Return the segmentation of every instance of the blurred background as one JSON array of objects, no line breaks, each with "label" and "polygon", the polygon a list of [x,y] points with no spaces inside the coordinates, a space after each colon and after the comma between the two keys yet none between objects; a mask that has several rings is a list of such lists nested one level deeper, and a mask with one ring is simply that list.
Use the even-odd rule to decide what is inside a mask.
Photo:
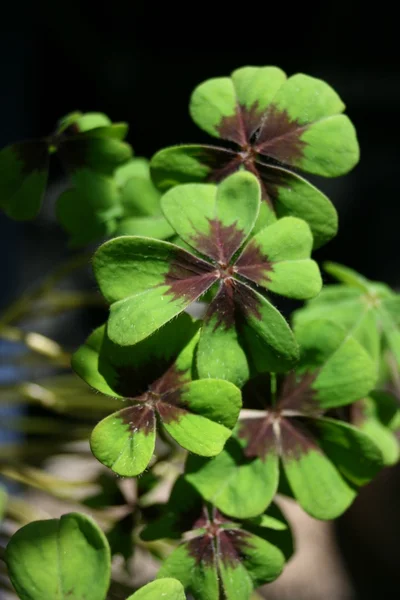
[{"label": "blurred background", "polygon": [[[118,1],[103,3],[85,0],[3,3],[0,42],[0,146],[49,133],[62,115],[74,110],[105,112],[114,121],[126,121],[131,125],[128,138],[137,156],[151,157],[161,147],[178,143],[207,141],[207,137],[190,121],[187,102],[194,86],[207,78],[227,75],[235,68],[246,65],[278,65],[290,74],[300,71],[327,80],[339,93],[358,132],[362,161],[349,175],[335,180],[313,180],[331,199],[339,211],[340,229],[338,237],[316,253],[316,259],[343,262],[370,277],[400,288],[398,223],[400,215],[398,189],[400,124],[398,117],[400,102],[400,82],[397,19],[391,16],[388,5],[367,9],[347,0],[338,0],[334,3],[298,3],[294,8],[280,3],[259,7],[253,4],[187,3],[181,7],[171,3],[129,2]],[[330,541],[329,550],[336,553],[346,586],[304,597],[324,600],[398,598],[400,574],[400,470],[395,468],[386,471],[361,493],[355,505],[335,524],[333,546]],[[71,255],[64,234],[54,220],[54,201],[58,188],[63,185],[61,169],[53,167],[48,194],[40,217],[33,222],[17,223],[0,214],[0,248],[2,259],[1,309],[38,279]],[[102,310],[66,314],[51,323],[43,321],[41,331],[73,350],[105,315]],[[22,375],[8,364],[11,345],[0,345],[0,381],[10,381]],[[318,568],[311,560],[302,576],[303,583],[330,577],[329,566]],[[77,286],[94,292],[95,284],[89,270],[79,275]],[[310,526],[307,543],[327,551],[322,539]],[[297,600],[301,596],[293,590],[275,597]]]}]

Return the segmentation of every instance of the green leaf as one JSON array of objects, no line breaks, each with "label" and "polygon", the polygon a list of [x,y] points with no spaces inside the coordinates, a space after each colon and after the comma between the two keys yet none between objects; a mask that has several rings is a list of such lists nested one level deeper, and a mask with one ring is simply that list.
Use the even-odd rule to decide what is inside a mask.
[{"label": "green leaf", "polygon": [[109,118],[104,113],[94,112],[90,112],[82,114],[80,111],[75,111],[60,119],[58,123],[57,130],[60,133],[73,124],[75,124],[79,131],[82,132],[101,127],[106,127],[112,124]]},{"label": "green leaf", "polygon": [[333,285],[325,287],[320,295],[295,314],[295,323],[302,323],[319,318],[328,318],[344,326],[368,351],[378,367],[382,342],[389,347],[400,365],[400,303],[399,298],[387,285],[369,280],[350,269],[334,263],[329,263],[325,266],[330,273],[345,283],[347,285]]},{"label": "green leaf", "polygon": [[[227,77],[209,79],[197,86],[193,92],[190,101],[190,113],[192,118],[196,124],[208,133],[216,137],[221,137],[219,129],[220,124],[223,119],[236,116],[237,112],[237,101],[235,89],[232,80]],[[228,139],[232,141],[237,141],[236,136],[231,135]]]},{"label": "green leaf", "polygon": [[256,178],[249,173],[239,172],[227,178],[218,186],[203,184],[189,184],[176,187],[172,189],[164,195],[161,202],[164,214],[180,237],[197,251],[222,264],[228,264],[233,255],[243,243],[253,228],[259,211],[260,199],[260,187]]},{"label": "green leaf", "polygon": [[364,348],[350,335],[346,333],[345,329],[330,321],[316,320],[295,328],[295,333],[301,349],[299,372],[315,372],[316,377],[310,385],[315,394],[314,400],[317,405],[325,409],[349,404],[364,397],[374,388],[377,378],[377,373],[374,363]]},{"label": "green leaf", "polygon": [[383,465],[381,453],[369,436],[351,425],[325,417],[313,420],[313,426],[317,429],[319,436],[319,444],[327,456],[333,461],[335,465],[344,476],[353,483],[358,486],[366,484],[379,472]]},{"label": "green leaf", "polygon": [[263,229],[251,239],[236,262],[236,271],[242,276],[261,286],[274,292],[291,298],[304,299],[316,296],[321,291],[322,281],[317,264],[309,258],[312,248],[312,237],[310,229],[304,221],[291,217],[285,217]]},{"label": "green leaf", "polygon": [[68,137],[59,144],[58,151],[61,159],[70,173],[83,168],[89,168],[101,173],[108,175],[112,175],[117,168],[129,160],[132,155],[132,151],[131,147],[120,139],[125,132],[107,127],[92,130],[73,136]]},{"label": "green leaf", "polygon": [[220,453],[237,420],[241,406],[241,395],[239,390],[232,384],[226,381],[209,379],[188,382],[173,394],[170,401],[168,395],[158,405],[158,409],[163,425],[170,435],[183,447],[190,451],[203,456],[213,456]]},{"label": "green leaf", "polygon": [[266,352],[270,353],[285,364],[285,369],[291,368],[298,358],[298,347],[293,334],[289,326],[284,318],[280,313],[264,296],[242,284],[253,303],[254,308],[250,305],[243,305],[245,321],[259,338],[262,345],[266,347]]},{"label": "green leaf", "polygon": [[239,342],[237,330],[235,327],[228,327],[219,319],[218,314],[213,311],[211,307],[206,316],[201,329],[201,334],[197,352],[197,369],[200,378],[214,378],[223,379],[231,382],[240,387],[246,382],[249,376],[249,368],[246,354]]},{"label": "green leaf", "polygon": [[133,237],[115,238],[99,248],[94,257],[94,268],[96,277],[103,294],[112,305],[108,329],[108,334],[113,341],[121,345],[132,345],[144,339],[185,309],[192,302],[209,289],[216,279],[212,267],[203,261],[172,244],[147,238]]},{"label": "green leaf", "polygon": [[[190,104],[190,112],[193,119],[200,127],[212,135],[237,143],[244,150],[250,144],[255,152],[291,166],[295,166],[316,174],[326,176],[335,176],[347,173],[359,160],[358,145],[354,129],[349,119],[341,114],[346,107],[333,89],[324,81],[299,73],[287,79],[282,71],[273,67],[245,67],[235,71],[230,78],[215,78],[200,84],[193,92]],[[256,87],[249,91],[249,81],[256,81]]]},{"label": "green leaf", "polygon": [[370,290],[370,282],[364,277],[352,269],[343,265],[337,263],[331,262],[324,262],[324,270],[330,274],[336,279],[349,286],[357,288],[364,292],[368,293]]},{"label": "green leaf", "polygon": [[377,310],[378,316],[383,332],[386,344],[392,353],[399,368],[400,368],[400,297],[398,294],[397,296],[383,300],[381,305]]},{"label": "green leaf", "polygon": [[170,578],[161,578],[148,584],[141,588],[126,600],[159,600],[161,597],[164,600],[185,600],[186,597],[184,593],[184,589],[182,585],[178,580]]},{"label": "green leaf", "polygon": [[200,323],[195,323],[190,316],[184,313],[141,342],[132,347],[122,347],[115,344],[108,338],[105,326],[98,328],[90,335],[85,343],[74,353],[71,363],[73,368],[78,375],[91,386],[104,394],[115,397],[121,397],[126,396],[132,398],[144,392],[150,384],[163,374],[172,364],[174,360],[178,359],[179,371],[188,371],[189,377],[194,350],[197,340],[195,336]]},{"label": "green leaf", "polygon": [[101,600],[106,598],[111,573],[110,552],[106,538],[94,521],[85,515],[77,513],[70,513],[58,519],[32,522],[20,529],[11,539],[6,550],[6,561],[10,578],[21,600],[42,600],[47,597],[56,600]]},{"label": "green leaf", "polygon": [[153,181],[162,192],[174,186],[187,183],[199,183],[211,180],[217,182],[243,168],[256,175],[262,186],[262,207],[269,207],[269,214],[276,213],[279,217],[292,216],[304,219],[310,226],[314,239],[314,248],[320,247],[337,234],[338,219],[335,207],[323,193],[300,176],[282,167],[265,163],[258,157],[254,164],[246,162],[243,164],[235,152],[212,146],[202,145],[181,145],[164,149],[155,154],[151,161],[151,170]]},{"label": "green leaf", "polygon": [[174,232],[169,224],[163,216],[155,217],[157,216],[152,216],[148,217],[138,217],[124,218],[118,222],[115,232],[115,236],[123,236],[121,235],[150,237],[162,240],[172,237]]},{"label": "green leaf", "polygon": [[198,491],[204,498],[226,514],[239,519],[246,519],[257,516],[264,512],[277,492],[279,477],[278,455],[272,450],[262,461],[258,458],[246,458],[238,439],[234,437],[227,442],[223,451],[216,458],[206,459],[189,455],[185,470],[185,477]]},{"label": "green leaf", "polygon": [[231,75],[235,90],[237,99],[239,105],[248,109],[256,110],[258,114],[262,115],[265,110],[273,100],[276,94],[286,80],[286,75],[282,70],[274,66],[258,67],[246,66],[233,71]]},{"label": "green leaf", "polygon": [[284,564],[284,556],[278,548],[261,537],[253,534],[228,521],[220,530],[220,535],[214,540],[211,535],[207,536],[200,532],[198,536],[182,544],[166,559],[159,572],[158,577],[172,576],[180,580],[183,585],[187,590],[192,592],[196,600],[220,600],[221,594],[228,600],[244,600],[249,598],[253,588],[276,579],[282,571]]},{"label": "green leaf", "polygon": [[101,421],[93,430],[90,441],[91,450],[96,458],[103,464],[120,476],[133,477],[143,472],[147,467],[153,455],[155,444],[155,415],[153,410],[145,405],[130,406],[110,415]]},{"label": "green leaf", "polygon": [[346,482],[330,459],[323,454],[318,446],[310,440],[306,446],[302,446],[302,438],[297,444],[284,446],[282,458],[284,471],[295,498],[303,509],[314,518],[325,520],[335,519],[343,513],[350,505],[356,496],[356,492],[350,484]]},{"label": "green leaf", "polygon": [[44,140],[36,140],[17,143],[0,150],[0,206],[9,217],[18,220],[26,220],[34,218],[39,212],[47,181],[49,156],[47,144]]},{"label": "green leaf", "polygon": [[115,183],[111,178],[87,169],[83,169],[74,173],[72,180],[74,187],[61,194],[57,201],[56,213],[58,219],[63,227],[70,235],[70,245],[74,247],[84,245],[103,237],[108,237],[114,232],[117,225],[117,220],[122,214],[118,193]]},{"label": "green leaf", "polygon": [[[268,192],[274,204],[278,218],[293,216],[305,220],[308,224],[312,232],[314,250],[325,244],[337,234],[338,226],[338,217],[336,209],[327,196],[299,175],[275,166],[276,179],[282,181],[281,185],[270,186]],[[264,165],[259,161],[257,167],[262,178]],[[268,179],[268,172],[274,174],[273,166],[269,164],[265,174]]]},{"label": "green leaf", "polygon": [[399,441],[391,426],[395,419],[400,413],[400,409],[397,400],[392,396],[384,392],[373,392],[369,397],[362,400],[354,405],[354,409],[351,413],[351,422],[372,439],[381,452],[385,465],[389,466],[397,463],[399,459],[400,451]]},{"label": "green leaf", "polygon": [[150,170],[150,165],[149,161],[145,158],[141,157],[135,157],[120,167],[115,171],[115,177],[118,187],[122,188],[132,179],[138,179],[151,181]]},{"label": "green leaf", "polygon": [[[348,172],[359,161],[359,150],[354,128],[347,116],[338,114],[344,110],[345,106],[334,90],[324,81],[302,74],[295,74],[286,81],[275,96],[272,104],[264,117],[266,124],[257,143],[260,152],[291,165],[312,173],[329,177],[334,177]],[[271,140],[265,135],[270,126],[268,120],[287,119],[287,131]],[[300,145],[301,151],[297,155],[287,156],[287,146],[291,143]]]},{"label": "green leaf", "polygon": [[152,182],[150,176],[148,160],[135,158],[117,170],[115,174],[116,182],[120,189],[122,206],[126,217],[135,216],[139,216],[143,217],[156,215],[161,216],[161,210],[160,201],[161,195]]}]

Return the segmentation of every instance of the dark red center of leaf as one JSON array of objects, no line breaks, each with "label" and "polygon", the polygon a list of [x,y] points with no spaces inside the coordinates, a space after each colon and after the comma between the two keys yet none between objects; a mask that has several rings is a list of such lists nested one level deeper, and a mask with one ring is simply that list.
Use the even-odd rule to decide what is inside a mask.
[{"label": "dark red center of leaf", "polygon": [[238,228],[236,222],[230,225],[224,225],[219,219],[208,219],[209,225],[209,231],[207,234],[199,233],[193,236],[193,245],[204,255],[214,260],[223,268],[227,266],[232,256],[241,245],[245,238],[244,231]]},{"label": "dark red center of leaf", "polygon": [[150,433],[154,427],[155,412],[157,411],[164,422],[168,423],[179,420],[185,411],[181,398],[181,387],[191,379],[188,371],[179,370],[174,364],[158,379],[149,386],[147,392],[130,400],[135,403],[130,407],[120,411],[120,415],[124,423],[128,424],[133,432],[140,430],[146,434]]},{"label": "dark red center of leaf", "polygon": [[237,151],[231,150],[223,152],[221,148],[208,146],[198,156],[199,160],[211,169],[207,180],[211,182],[218,182],[238,170],[241,166],[256,175],[261,184],[263,200],[273,207],[280,186],[290,187],[292,176],[291,170],[285,170],[298,163],[303,156],[306,144],[300,137],[307,127],[302,125],[296,120],[291,118],[286,110],[281,110],[272,104],[265,113],[259,110],[256,102],[250,109],[238,104],[236,114],[222,119],[217,129],[221,138],[236,143],[239,147]]},{"label": "dark red center of leaf", "polygon": [[197,564],[201,563],[205,566],[212,567],[216,567],[218,559],[227,567],[234,567],[241,562],[243,553],[245,547],[249,547],[248,540],[251,536],[247,532],[235,527],[231,520],[228,520],[220,513],[213,508],[213,514],[209,515],[205,509],[203,515],[195,524],[195,528],[204,528],[204,534],[195,537],[187,542],[188,553],[194,558]]},{"label": "dark red center of leaf", "polygon": [[[311,386],[319,372],[315,372],[303,374],[299,377],[293,372],[285,377],[278,392],[278,398],[275,406],[269,406],[264,416],[253,418],[244,419],[241,423],[239,431],[239,437],[247,442],[244,452],[247,457],[257,457],[264,459],[273,453],[296,458],[312,449],[319,450],[312,429],[312,417],[320,417],[323,413],[315,398],[315,392]],[[249,389],[254,395],[254,390],[250,383]],[[268,394],[268,402],[272,396]],[[246,395],[246,390],[244,390],[244,398]]]}]

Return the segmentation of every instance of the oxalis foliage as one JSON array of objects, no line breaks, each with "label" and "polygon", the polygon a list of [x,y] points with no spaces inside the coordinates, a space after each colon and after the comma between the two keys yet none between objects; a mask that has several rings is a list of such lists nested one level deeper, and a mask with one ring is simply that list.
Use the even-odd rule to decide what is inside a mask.
[{"label": "oxalis foliage", "polygon": [[[359,151],[355,132],[341,99],[327,83],[301,73],[290,77],[276,67],[242,67],[227,77],[208,80],[193,90],[189,111],[196,124],[219,141],[217,145],[180,145],[158,151],[150,162],[134,157],[124,138],[128,129],[99,113],[73,113],[62,119],[52,136],[11,145],[0,153],[0,204],[8,215],[21,220],[37,215],[45,186],[49,156],[58,154],[70,175],[70,187],[57,199],[57,214],[74,247],[111,237],[94,252],[93,267],[98,286],[110,309],[108,321],[93,332],[72,357],[73,371],[95,391],[101,417],[90,434],[91,453],[114,474],[127,478],[139,477],[136,503],[104,535],[93,519],[78,512],[26,525],[13,534],[4,554],[11,582],[21,599],[99,600],[113,597],[109,590],[112,556],[122,554],[127,562],[134,551],[134,540],[161,559],[165,554],[153,545],[163,539],[169,549],[155,580],[129,596],[129,600],[247,600],[256,588],[277,578],[295,550],[290,527],[278,506],[280,495],[292,496],[309,515],[322,520],[337,518],[351,505],[360,487],[369,482],[381,468],[398,462],[400,375],[400,298],[388,285],[370,281],[346,267],[329,262],[324,269],[340,283],[324,285],[311,251],[329,241],[337,232],[337,213],[329,199],[300,175],[299,171],[331,178],[347,173],[358,161]],[[291,326],[277,307],[279,296],[308,302],[294,313]],[[173,483],[168,501],[157,503],[157,488]],[[0,491],[1,507],[7,513],[7,494]],[[117,481],[105,475],[104,490]],[[160,461],[171,470],[160,476]]]}]

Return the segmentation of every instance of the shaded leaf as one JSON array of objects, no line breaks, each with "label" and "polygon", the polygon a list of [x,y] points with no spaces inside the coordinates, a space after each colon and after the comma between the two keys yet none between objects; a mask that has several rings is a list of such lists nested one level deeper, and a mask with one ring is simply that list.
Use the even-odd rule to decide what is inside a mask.
[{"label": "shaded leaf", "polygon": [[199,326],[199,322],[194,322],[189,315],[183,314],[161,328],[151,336],[132,347],[122,347],[115,344],[108,338],[105,326],[96,329],[87,340],[74,354],[72,358],[72,367],[78,375],[94,388],[104,394],[117,397],[134,397],[143,393],[153,381],[162,376],[179,356],[179,371],[189,371],[187,376],[190,377],[194,347],[197,341],[194,337]]},{"label": "shaded leaf", "polygon": [[115,231],[118,219],[122,213],[116,186],[111,178],[86,169],[82,169],[73,175],[72,180],[74,187],[61,194],[57,201],[57,217],[63,227],[70,235],[70,246],[81,246],[104,237],[108,237]]},{"label": "shaded leaf", "polygon": [[44,194],[47,181],[49,156],[47,144],[44,140],[33,140],[14,144],[5,148],[0,151],[0,206],[9,217],[19,220],[33,219],[39,212]]},{"label": "shaded leaf", "polygon": [[390,394],[383,392],[373,392],[368,397],[361,400],[350,407],[350,422],[371,438],[379,449],[382,455],[385,465],[392,465],[398,463],[400,450],[399,441],[396,435],[396,425],[393,431],[392,425],[396,420],[400,414],[400,409],[397,400]]}]

